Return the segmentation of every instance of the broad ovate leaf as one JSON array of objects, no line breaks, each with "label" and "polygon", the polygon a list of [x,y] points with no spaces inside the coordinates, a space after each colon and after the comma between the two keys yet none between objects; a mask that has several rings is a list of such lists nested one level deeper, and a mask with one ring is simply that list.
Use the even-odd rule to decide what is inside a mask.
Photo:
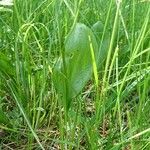
[{"label": "broad ovate leaf", "polygon": [[[98,62],[98,46],[96,40],[96,39],[90,28],[89,29],[86,25],[79,23],[78,22],[72,31],[71,31],[67,37],[65,42],[65,46],[64,59],[60,58],[57,62],[54,68],[53,75],[54,83],[57,90],[59,94],[68,106],[67,107],[71,106],[70,105],[71,99],[77,96],[79,92],[81,92],[83,88],[89,79],[91,78],[93,70],[93,64],[91,56],[91,48],[93,49],[95,57],[95,61]],[[68,101],[66,103],[65,99],[66,100]]]}]

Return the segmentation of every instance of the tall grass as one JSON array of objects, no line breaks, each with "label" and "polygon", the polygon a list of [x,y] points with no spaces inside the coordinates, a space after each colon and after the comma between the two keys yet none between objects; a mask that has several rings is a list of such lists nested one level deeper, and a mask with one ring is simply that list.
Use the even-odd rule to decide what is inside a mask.
[{"label": "tall grass", "polygon": [[[150,149],[150,141],[149,143],[150,129],[149,125],[150,105],[150,36],[150,2],[147,0],[143,1],[129,0],[110,0],[106,1],[102,0],[33,0],[15,0],[9,5],[0,4],[0,129],[0,149],[63,149],[67,150],[76,149],[87,149],[91,150],[108,149],[116,150],[125,149]],[[68,71],[68,66],[66,50],[66,42],[70,34],[74,32],[77,23],[82,23],[90,34],[87,37],[87,50],[89,46],[89,55],[85,53],[91,60],[92,74],[78,93],[73,97],[68,96],[69,91],[71,91],[69,71],[75,66],[77,66],[75,73],[83,71],[80,67],[83,65],[81,60],[76,59]],[[54,81],[55,67],[62,58],[62,62],[61,74],[57,74],[59,79]],[[77,74],[74,78],[76,81],[80,80],[81,74]],[[95,55],[95,48],[98,46],[99,51],[98,55]],[[63,93],[59,92],[58,86],[63,87],[60,91],[66,91]],[[85,50],[80,48],[79,56]],[[71,46],[76,44],[73,40]],[[73,55],[69,53],[71,59]],[[96,61],[99,56],[100,61]],[[96,39],[97,46],[94,43]]]}]

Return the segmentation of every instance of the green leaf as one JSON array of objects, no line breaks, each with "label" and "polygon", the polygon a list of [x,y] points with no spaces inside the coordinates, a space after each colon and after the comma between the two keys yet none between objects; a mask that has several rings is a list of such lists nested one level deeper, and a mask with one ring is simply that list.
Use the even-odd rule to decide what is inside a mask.
[{"label": "green leaf", "polygon": [[100,68],[103,63],[107,57],[109,47],[110,41],[110,34],[107,30],[104,34],[103,36],[104,28],[104,26],[102,22],[100,21],[96,22],[92,27],[92,32],[93,30],[95,37],[96,35],[97,42],[99,46],[99,55],[98,53],[99,60],[98,65],[99,63],[99,69],[102,69]]},{"label": "green leaf", "polygon": [[[89,29],[86,25],[79,23],[77,23],[73,30],[71,32],[68,36],[65,42],[65,51],[64,53],[65,57],[65,61],[64,63],[62,57],[58,60],[55,67],[54,68],[53,77],[55,86],[60,96],[62,96],[63,101],[65,101],[64,105],[67,105],[67,109],[69,108],[71,101],[71,99],[77,96],[80,91],[81,93],[81,91],[87,82],[91,77],[93,72],[92,60],[91,56],[90,45],[91,44],[94,51],[95,57],[96,62],[98,62],[98,47],[96,39],[90,28]],[[89,36],[91,40],[90,42],[89,40]]]},{"label": "green leaf", "polygon": [[[97,21],[92,27],[92,31],[93,30],[95,35],[98,37],[100,34],[101,36],[104,29],[104,26],[102,22],[101,21]],[[99,36],[99,38],[100,38],[100,37]]]}]

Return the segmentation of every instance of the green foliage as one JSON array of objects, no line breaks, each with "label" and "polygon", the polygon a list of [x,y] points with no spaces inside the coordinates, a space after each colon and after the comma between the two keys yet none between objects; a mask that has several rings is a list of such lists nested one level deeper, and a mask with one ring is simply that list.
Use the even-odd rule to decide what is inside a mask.
[{"label": "green foliage", "polygon": [[5,55],[1,52],[0,53],[0,73],[4,73],[6,75],[14,75],[15,73],[13,66],[7,56]]},{"label": "green foliage", "polygon": [[[101,69],[103,63],[107,56],[109,46],[110,38],[109,33],[107,33],[105,37],[105,34],[102,40],[104,26],[102,22],[98,21],[92,26],[92,30],[85,25],[80,23],[77,23],[76,25],[66,38],[65,45],[65,49],[61,56],[56,63],[54,68],[53,77],[54,83],[56,88],[59,95],[62,99],[64,104],[63,105],[69,109],[72,98],[74,98],[80,93],[87,82],[91,78],[93,70],[93,65],[92,67],[93,62],[91,54],[91,48],[93,48],[96,63],[99,69]],[[89,47],[91,43],[92,47]]]},{"label": "green foliage", "polygon": [[[13,6],[0,6],[0,137],[0,149],[60,149],[65,150],[80,149],[95,150],[99,149],[104,150],[115,149],[149,149],[149,142],[150,132],[149,125],[150,121],[149,117],[150,113],[150,91],[149,87],[150,83],[150,29],[150,6],[148,0],[142,0],[138,1],[134,0],[129,1],[99,0],[17,0],[13,0]],[[3,137],[2,133],[6,133]]]},{"label": "green foliage", "polygon": [[98,61],[99,60],[98,64],[98,68],[101,70],[102,65],[107,56],[109,48],[110,40],[110,34],[107,30],[107,32],[104,32],[104,24],[100,21],[96,22],[92,27],[92,29],[96,37],[99,48],[98,59],[99,57]]},{"label": "green foliage", "polygon": [[[79,23],[77,23],[73,30],[69,34],[66,39],[65,44],[64,58],[63,60],[63,56],[61,56],[54,67],[53,78],[55,86],[60,96],[62,96],[62,100],[68,102],[65,102],[67,108],[68,110],[71,102],[71,99],[77,96],[77,95],[83,88],[87,82],[91,77],[93,71],[90,47],[90,41],[92,45],[94,50],[94,54],[96,58],[96,62],[98,62],[98,46],[95,37],[90,28],[89,29],[86,25]],[[91,41],[88,39],[91,38]]]},{"label": "green foliage", "polygon": [[3,111],[1,107],[0,110],[0,124],[7,124],[5,125],[10,124],[10,122],[7,116]]}]

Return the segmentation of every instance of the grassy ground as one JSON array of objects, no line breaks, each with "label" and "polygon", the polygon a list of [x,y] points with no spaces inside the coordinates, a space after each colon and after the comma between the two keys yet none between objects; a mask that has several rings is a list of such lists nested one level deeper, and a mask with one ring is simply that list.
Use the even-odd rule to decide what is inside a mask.
[{"label": "grassy ground", "polygon": [[[122,2],[113,0],[18,0],[14,0],[13,6],[0,6],[0,149],[31,150],[31,149],[60,150],[70,150],[74,149],[87,150],[131,150],[149,150],[150,148],[150,49],[150,0],[122,0]],[[65,48],[65,42],[68,35],[74,28],[78,22],[82,23],[92,29],[94,24],[100,20],[102,27],[100,34],[95,35],[98,47],[102,50],[101,56],[103,61],[98,63],[92,58],[93,69],[93,73],[75,97],[68,99],[67,94],[62,98],[57,87],[57,86],[63,83],[58,80],[53,80],[55,66],[58,59],[64,56]],[[73,62],[73,66],[80,62],[82,66],[82,60]],[[76,74],[75,80],[80,80],[80,74]],[[91,54],[94,46],[90,43]],[[81,71],[80,65],[76,68]],[[65,83],[65,87],[69,88],[68,84]],[[80,36],[77,33],[76,38]]]}]

